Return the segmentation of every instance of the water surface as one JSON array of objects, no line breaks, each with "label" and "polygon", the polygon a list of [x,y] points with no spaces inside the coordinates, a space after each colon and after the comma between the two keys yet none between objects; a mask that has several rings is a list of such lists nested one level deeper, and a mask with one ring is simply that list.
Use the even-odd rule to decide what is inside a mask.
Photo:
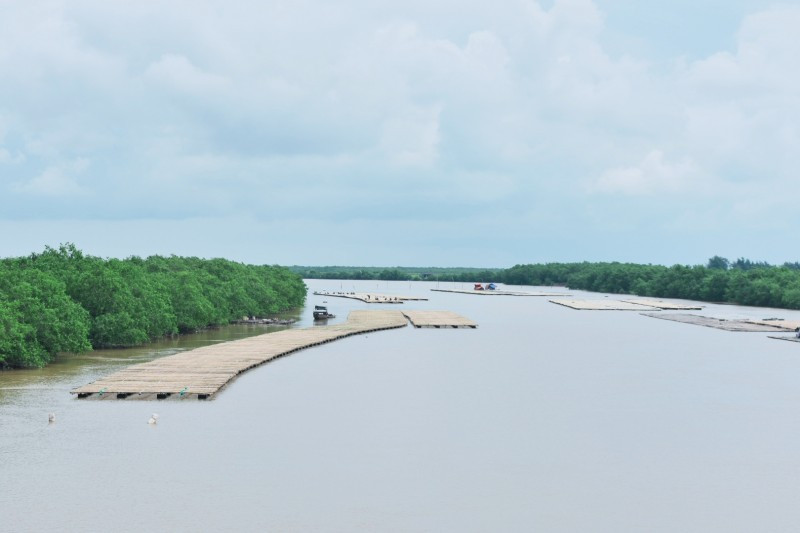
[{"label": "water surface", "polygon": [[[78,530],[399,531],[795,531],[800,515],[795,499],[800,490],[800,344],[773,340],[761,333],[735,333],[644,317],[635,312],[576,311],[533,297],[484,297],[428,291],[437,283],[310,281],[309,289],[354,290],[428,295],[431,300],[395,306],[310,295],[298,327],[310,326],[310,309],[324,300],[340,322],[350,309],[448,309],[479,322],[478,330],[402,329],[352,337],[304,351],[255,369],[232,382],[212,401],[86,401],[72,399],[69,390],[125,366],[182,349],[251,334],[253,327],[227,328],[135,350],[95,352],[63,360],[42,370],[0,373],[0,531]],[[727,318],[799,317],[799,312],[711,305],[702,313]],[[153,411],[161,415],[156,427],[146,424]],[[604,295],[570,292],[578,297],[597,298]],[[463,284],[441,283],[440,288],[461,288]],[[51,410],[58,416],[54,425],[46,421]]]}]

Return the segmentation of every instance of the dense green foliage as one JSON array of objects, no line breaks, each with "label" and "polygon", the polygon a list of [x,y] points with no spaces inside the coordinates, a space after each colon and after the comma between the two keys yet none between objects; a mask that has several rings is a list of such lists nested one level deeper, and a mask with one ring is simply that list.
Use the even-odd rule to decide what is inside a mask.
[{"label": "dense green foliage", "polygon": [[123,260],[86,256],[72,245],[64,245],[57,249],[47,248],[43,253],[0,261],[0,367],[40,367],[51,361],[57,353],[86,351],[94,347],[120,347],[138,345],[160,337],[227,323],[246,315],[266,316],[302,305],[307,290],[299,276],[282,267],[245,265],[227,260],[153,256],[146,259],[135,257]]},{"label": "dense green foliage", "polygon": [[742,259],[733,262],[714,256],[707,266],[667,266],[618,263],[556,263],[532,265],[517,265],[501,273],[495,279],[504,283],[531,285],[564,285],[570,288],[600,292],[634,294],[644,296],[667,297],[781,308],[800,309],[800,270],[795,262],[778,267]]}]

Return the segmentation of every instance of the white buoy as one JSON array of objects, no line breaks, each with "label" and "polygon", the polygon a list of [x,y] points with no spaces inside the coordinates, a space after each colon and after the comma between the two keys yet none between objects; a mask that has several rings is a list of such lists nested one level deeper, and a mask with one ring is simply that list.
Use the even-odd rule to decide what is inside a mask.
[{"label": "white buoy", "polygon": [[156,424],[158,419],[159,415],[155,413],[153,413],[148,421],[148,424]]},{"label": "white buoy", "polygon": [[49,423],[51,423],[55,422],[56,418],[55,413],[49,413],[48,418]]}]

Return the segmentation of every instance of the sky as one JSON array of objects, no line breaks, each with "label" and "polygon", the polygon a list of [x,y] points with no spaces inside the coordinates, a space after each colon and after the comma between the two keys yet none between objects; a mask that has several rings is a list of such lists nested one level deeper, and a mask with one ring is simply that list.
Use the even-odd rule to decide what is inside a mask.
[{"label": "sky", "polygon": [[638,0],[466,0],[214,1],[0,0],[0,257],[21,256],[69,241],[86,253],[103,257],[162,254],[219,257],[255,264],[508,267],[515,264],[560,261],[625,261],[660,264],[703,264],[713,255],[781,263],[800,260],[796,245],[800,219],[800,2],[725,0],[653,2]]}]

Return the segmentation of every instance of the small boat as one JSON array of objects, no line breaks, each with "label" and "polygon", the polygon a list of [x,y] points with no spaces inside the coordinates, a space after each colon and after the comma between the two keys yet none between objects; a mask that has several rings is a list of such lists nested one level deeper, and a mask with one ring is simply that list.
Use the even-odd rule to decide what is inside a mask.
[{"label": "small boat", "polygon": [[313,316],[314,320],[323,320],[331,318],[335,318],[335,315],[329,313],[326,306],[315,305],[314,311],[313,312]]}]

